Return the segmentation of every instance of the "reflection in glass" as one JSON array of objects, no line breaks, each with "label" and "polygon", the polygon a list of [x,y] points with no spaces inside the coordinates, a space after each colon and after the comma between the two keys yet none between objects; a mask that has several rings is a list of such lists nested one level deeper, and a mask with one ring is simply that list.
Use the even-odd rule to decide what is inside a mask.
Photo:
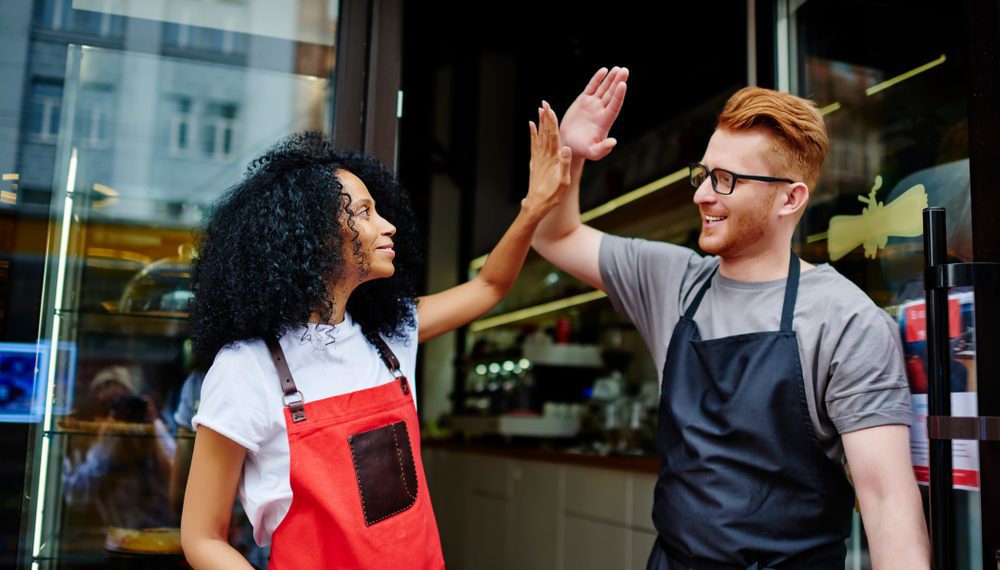
[{"label": "reflection in glass", "polygon": [[[881,4],[811,0],[796,7],[789,74],[793,92],[814,99],[825,116],[831,143],[829,154],[794,243],[803,259],[830,263],[859,286],[898,321],[914,411],[911,433],[911,454],[918,481],[928,481],[926,429],[927,398],[926,329],[924,305],[921,211],[928,206],[946,208],[949,260],[972,261],[968,136],[965,84],[965,49],[960,12],[944,5]],[[951,291],[951,324],[953,414],[977,416],[973,301],[971,291]],[[980,551],[978,456],[974,446],[955,442],[955,485],[959,496],[957,533],[960,569],[981,568]],[[852,569],[867,565],[867,545],[862,539],[852,542]],[[836,39],[847,33],[856,40],[847,43]]]},{"label": "reflection in glass", "polygon": [[[43,0],[36,3],[30,42],[20,73],[27,77],[18,123],[26,134],[13,146],[20,187],[4,192],[18,198],[28,189],[21,223],[42,226],[40,251],[27,259],[44,278],[41,304],[40,343],[27,345],[26,354],[0,381],[0,399],[17,407],[19,421],[38,422],[29,475],[25,552],[42,566],[71,557],[82,564],[104,565],[114,553],[156,553],[165,557],[147,567],[180,567],[177,525],[193,435],[181,412],[197,409],[197,392],[181,389],[192,376],[186,319],[191,293],[190,267],[196,230],[206,209],[241,176],[248,162],[281,136],[303,130],[330,132],[336,8],[311,0],[291,4],[232,0],[192,3]],[[232,543],[256,566],[266,565],[266,552],[255,547],[243,515],[233,515]],[[17,284],[27,265],[16,257],[11,274]],[[62,348],[55,354],[44,348],[54,343]]]}]

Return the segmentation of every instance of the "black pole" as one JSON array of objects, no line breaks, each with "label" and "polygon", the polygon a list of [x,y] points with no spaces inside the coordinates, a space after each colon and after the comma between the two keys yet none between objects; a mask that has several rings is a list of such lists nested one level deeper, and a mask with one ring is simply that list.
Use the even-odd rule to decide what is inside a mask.
[{"label": "black pole", "polygon": [[[928,208],[923,211],[923,229],[926,305],[926,334],[928,377],[928,416],[950,416],[950,363],[948,305],[948,288],[935,285],[932,268],[946,263],[946,232],[944,208]],[[954,513],[952,487],[952,445],[949,439],[929,439],[930,461],[930,514],[933,555],[933,567],[937,570],[949,570],[955,567]]]}]

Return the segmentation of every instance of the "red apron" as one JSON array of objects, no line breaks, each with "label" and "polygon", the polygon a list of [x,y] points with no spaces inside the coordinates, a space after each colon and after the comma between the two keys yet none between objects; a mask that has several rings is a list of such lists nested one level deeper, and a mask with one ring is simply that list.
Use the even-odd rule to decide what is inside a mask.
[{"label": "red apron", "polygon": [[306,403],[296,388],[279,345],[271,340],[267,343],[281,379],[290,452],[290,481],[293,498],[290,509],[272,536],[270,569],[336,568],[435,569],[444,567],[439,535],[428,492],[420,452],[419,423],[407,380],[400,372],[397,359],[379,337],[372,339],[396,380],[381,386]]}]

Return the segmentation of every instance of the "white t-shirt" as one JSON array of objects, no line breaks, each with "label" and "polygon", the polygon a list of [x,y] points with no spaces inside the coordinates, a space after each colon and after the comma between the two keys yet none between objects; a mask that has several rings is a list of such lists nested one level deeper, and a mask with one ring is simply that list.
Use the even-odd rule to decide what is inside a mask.
[{"label": "white t-shirt", "polygon": [[[277,373],[264,342],[256,339],[220,350],[204,380],[198,411],[192,421],[194,428],[203,425],[245,447],[247,451],[238,490],[239,499],[254,529],[254,538],[260,546],[269,546],[272,534],[288,512],[291,502],[289,447],[283,409],[282,392]],[[306,401],[310,402],[377,386],[394,379],[375,349],[365,338],[359,326],[347,315],[339,325],[305,325],[284,335],[279,341],[296,384]],[[417,331],[414,327],[403,341],[386,341],[399,360],[402,372],[413,382],[417,347]]]}]

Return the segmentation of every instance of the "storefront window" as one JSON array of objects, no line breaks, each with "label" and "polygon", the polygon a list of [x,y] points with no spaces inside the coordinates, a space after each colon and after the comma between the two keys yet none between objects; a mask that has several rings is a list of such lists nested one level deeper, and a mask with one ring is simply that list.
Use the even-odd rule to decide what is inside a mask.
[{"label": "storefront window", "polygon": [[[268,0],[180,2],[109,2],[102,0],[39,0],[5,16],[4,28],[18,30],[19,48],[7,52],[18,58],[0,72],[0,82],[17,89],[1,96],[0,143],[0,309],[0,426],[31,425],[20,560],[27,566],[71,568],[113,565],[128,557],[143,556],[141,567],[184,567],[178,540],[179,511],[193,439],[191,427],[201,376],[192,370],[187,313],[197,229],[214,201],[242,176],[247,164],[284,135],[306,130],[331,132],[333,103],[332,87],[337,3],[320,0],[275,3]],[[245,515],[233,515],[232,541],[258,568],[266,565],[267,553],[254,544]]]},{"label": "storefront window", "polygon": [[[812,190],[809,208],[800,225],[794,246],[809,261],[831,263],[898,321],[914,409],[911,450],[917,480],[926,485],[929,476],[926,431],[927,399],[926,329],[924,315],[922,210],[929,206],[946,208],[948,249],[950,261],[972,261],[971,219],[965,48],[960,9],[940,4],[841,2],[812,0],[782,3],[781,17],[789,24],[787,68],[779,69],[779,78],[791,92],[814,99],[825,116],[830,137],[830,150],[818,186]],[[954,456],[959,568],[981,568],[978,448],[975,441],[955,441]],[[972,291],[951,291],[952,409],[953,415],[976,416],[975,335]],[[853,561],[859,568],[868,552],[856,532]]]}]

